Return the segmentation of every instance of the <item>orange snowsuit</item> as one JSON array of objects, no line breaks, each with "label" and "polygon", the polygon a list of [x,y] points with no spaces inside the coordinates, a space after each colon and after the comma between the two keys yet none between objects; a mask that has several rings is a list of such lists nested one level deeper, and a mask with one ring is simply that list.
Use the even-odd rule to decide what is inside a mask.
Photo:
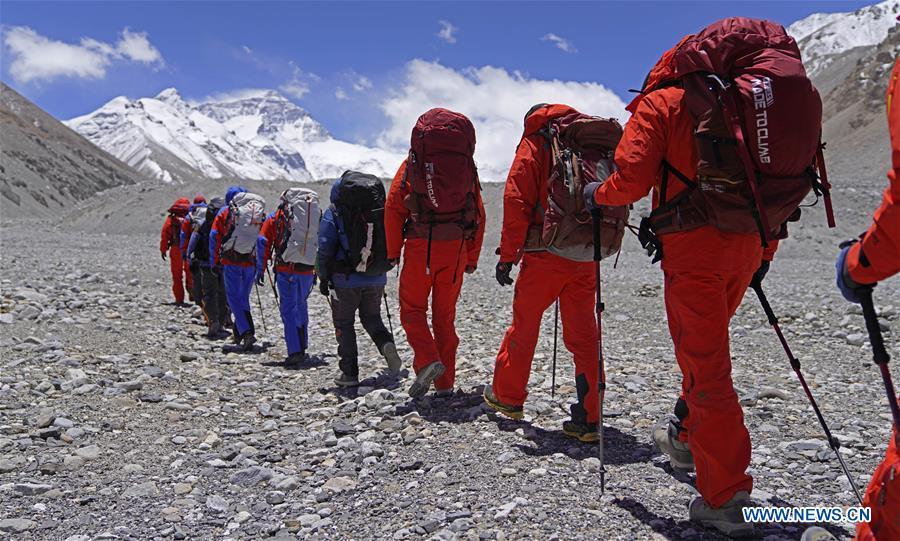
[{"label": "orange snowsuit", "polygon": [[[713,507],[721,506],[739,490],[752,490],[752,479],[746,472],[751,456],[750,438],[732,381],[729,342],[729,323],[764,255],[758,235],[723,232],[711,226],[703,226],[696,229],[660,235],[664,256],[661,264],[664,275],[666,312],[677,361],[683,374],[682,391],[689,413],[682,421],[683,436],[691,447],[697,471],[696,485],[701,495]],[[683,101],[684,92],[680,87],[670,86],[640,96],[628,107],[633,113],[614,156],[618,168],[595,193],[596,203],[603,205],[626,205],[641,199],[653,190],[653,207],[658,207],[663,159],[689,178],[696,176],[696,153],[693,140],[693,121]],[[670,177],[666,200],[674,198],[686,187]],[[776,246],[772,242],[764,257],[771,261]]]},{"label": "orange snowsuit", "polygon": [[190,291],[192,280],[189,266],[183,258],[180,243],[180,233],[190,201],[186,198],[179,198],[169,209],[169,213],[162,227],[160,238],[160,253],[165,254],[168,250],[168,255],[173,284],[172,290],[176,303],[183,303],[185,294],[184,284],[186,280]]},{"label": "orange snowsuit", "polygon": [[[873,223],[860,242],[852,246],[847,256],[848,270],[852,279],[858,283],[866,284],[877,282],[900,272],[900,61],[896,59],[887,90],[887,112],[892,155],[892,169],[888,172],[889,186],[884,193],[881,206],[875,212]],[[876,470],[866,491],[864,504],[872,509],[872,520],[868,523],[858,523],[856,538],[860,541],[883,541],[900,539],[900,460],[898,426],[894,430],[885,458]]]},{"label": "orange snowsuit", "polygon": [[[406,165],[405,160],[394,177],[387,196],[384,217],[388,259],[398,259],[403,251],[403,263],[399,282],[400,320],[414,353],[413,369],[417,373],[433,361],[440,361],[445,367],[444,374],[433,382],[436,390],[453,389],[455,381],[456,354],[459,341],[455,328],[456,306],[466,271],[476,269],[482,245],[485,225],[483,204],[480,191],[476,192],[478,212],[481,218],[475,237],[470,240],[433,240],[431,244],[430,273],[426,272],[427,239],[416,238],[404,239],[404,228],[410,216],[410,212],[403,202],[410,189],[403,181]],[[431,298],[431,329],[426,319]]]},{"label": "orange snowsuit", "polygon": [[492,388],[496,397],[506,405],[523,406],[527,396],[527,386],[543,313],[559,298],[564,343],[574,357],[578,403],[572,407],[573,419],[579,422],[595,424],[599,421],[598,378],[599,374],[597,328],[595,317],[595,280],[593,263],[572,261],[546,251],[522,253],[529,228],[543,223],[543,210],[548,206],[548,179],[552,160],[547,139],[536,133],[553,118],[578,112],[567,105],[550,105],[540,109],[528,117],[525,126],[526,137],[520,142],[505,185],[503,226],[499,251],[501,263],[515,263],[521,259],[521,268],[516,280],[513,304],[513,320],[503,339],[496,359]]}]

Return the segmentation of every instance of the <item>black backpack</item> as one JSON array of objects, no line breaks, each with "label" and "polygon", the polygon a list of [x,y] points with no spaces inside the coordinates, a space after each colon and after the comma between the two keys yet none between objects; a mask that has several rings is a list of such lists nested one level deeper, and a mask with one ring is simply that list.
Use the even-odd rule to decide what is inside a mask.
[{"label": "black backpack", "polygon": [[378,276],[391,270],[392,266],[388,260],[384,224],[384,210],[386,198],[385,187],[377,176],[347,170],[341,177],[337,200],[332,206],[341,219],[343,227],[337,232],[347,239],[348,250],[340,249],[344,254],[344,258],[334,262],[334,270],[339,273],[347,274],[356,273],[368,276]]}]

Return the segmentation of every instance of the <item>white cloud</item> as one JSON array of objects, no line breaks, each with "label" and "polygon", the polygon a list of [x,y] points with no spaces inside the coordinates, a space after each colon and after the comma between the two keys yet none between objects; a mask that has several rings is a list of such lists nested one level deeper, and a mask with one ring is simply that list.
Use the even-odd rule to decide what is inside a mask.
[{"label": "white cloud", "polygon": [[125,28],[122,32],[120,41],[117,44],[117,51],[127,58],[133,61],[147,64],[162,63],[162,56],[158,49],[150,43],[146,32],[132,32],[129,28]]},{"label": "white cloud", "polygon": [[533,104],[544,102],[568,104],[587,114],[626,119],[625,104],[615,93],[598,83],[535,79],[519,72],[510,72],[502,68],[486,66],[457,71],[437,63],[416,59],[407,64],[404,77],[394,92],[382,101],[381,108],[389,120],[389,125],[379,136],[379,146],[402,152],[408,145],[410,131],[419,115],[432,107],[443,107],[463,113],[473,121],[477,134],[476,157],[483,180],[504,180],[523,131],[523,116]]},{"label": "white cloud", "polygon": [[299,100],[309,93],[311,89],[310,81],[318,83],[321,79],[316,74],[310,73],[306,73],[301,69],[292,60],[288,63],[292,70],[291,78],[283,84],[279,86],[279,90],[291,97]]},{"label": "white cloud", "polygon": [[578,52],[574,45],[568,40],[560,36],[553,33],[548,33],[541,38],[541,41],[547,41],[552,43],[559,49],[567,53],[576,53]]},{"label": "white cloud", "polygon": [[363,92],[372,88],[373,85],[370,79],[362,75],[358,75],[353,82],[353,89],[358,92]]},{"label": "white cloud", "polygon": [[439,32],[436,34],[439,38],[448,43],[453,44],[457,41],[455,35],[455,33],[460,29],[448,21],[444,20],[439,21],[440,28]]},{"label": "white cloud", "polygon": [[100,79],[105,77],[107,68],[115,61],[131,62],[162,67],[164,63],[162,56],[158,49],[151,44],[145,32],[133,32],[127,28],[123,29],[118,40],[114,45],[89,38],[83,38],[77,43],[68,43],[51,39],[39,34],[29,27],[17,26],[4,30],[4,43],[10,55],[9,69],[10,75],[18,82],[47,81],[60,77],[72,77],[90,79]]},{"label": "white cloud", "polygon": [[344,101],[349,100],[349,97],[345,90],[341,87],[337,87],[335,91],[335,96],[337,100]]},{"label": "white cloud", "polygon": [[198,100],[194,99],[186,100],[191,105],[213,102],[218,103],[224,103],[260,97],[264,96],[271,92],[271,89],[257,88],[244,88],[229,91],[217,92],[206,96]]}]

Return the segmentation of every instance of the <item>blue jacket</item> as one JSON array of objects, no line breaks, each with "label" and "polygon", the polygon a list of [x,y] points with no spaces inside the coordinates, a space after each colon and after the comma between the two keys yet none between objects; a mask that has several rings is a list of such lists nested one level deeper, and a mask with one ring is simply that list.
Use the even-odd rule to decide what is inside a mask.
[{"label": "blue jacket", "polygon": [[[325,210],[319,226],[319,236],[317,258],[317,265],[322,273],[335,261],[345,261],[349,246],[348,240],[345,234],[342,219],[335,205],[339,192],[341,180],[339,179],[333,184],[330,195],[331,206]],[[375,276],[368,276],[357,273],[346,274],[338,272],[333,272],[330,278],[335,288],[349,288],[371,286],[384,286],[387,282],[386,273]]]},{"label": "blue jacket", "polygon": [[[239,193],[247,192],[248,190],[242,186],[234,185],[229,187],[226,193],[224,206],[218,210],[216,217],[222,214],[222,212],[228,208],[228,206],[234,197]],[[214,229],[211,229],[208,241],[210,258],[206,265],[211,267],[216,252],[218,231]]]}]

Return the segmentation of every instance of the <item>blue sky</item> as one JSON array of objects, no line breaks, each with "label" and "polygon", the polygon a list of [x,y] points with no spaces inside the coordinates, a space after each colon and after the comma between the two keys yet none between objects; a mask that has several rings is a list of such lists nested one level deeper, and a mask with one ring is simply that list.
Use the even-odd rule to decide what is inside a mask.
[{"label": "blue sky", "polygon": [[[90,112],[116,95],[151,96],[173,85],[189,100],[246,88],[281,88],[338,136],[346,139],[372,141],[388,120],[382,110],[387,98],[403,87],[411,60],[420,59],[461,73],[468,68],[497,67],[529,79],[598,82],[628,102],[628,89],[639,86],[649,66],[679,38],[721,17],[737,15],[770,18],[786,25],[815,12],[852,11],[872,1],[796,2],[482,2],[44,2],[4,1],[0,14],[3,36],[2,79],[60,119]],[[38,48],[57,42],[86,47],[100,56],[80,74],[65,73],[70,66],[53,66],[53,60],[34,51],[33,62],[50,62],[40,77],[34,69],[15,68],[16,57],[7,40],[16,27],[31,28],[29,47]],[[136,49],[122,47],[124,29],[132,41]]]}]

